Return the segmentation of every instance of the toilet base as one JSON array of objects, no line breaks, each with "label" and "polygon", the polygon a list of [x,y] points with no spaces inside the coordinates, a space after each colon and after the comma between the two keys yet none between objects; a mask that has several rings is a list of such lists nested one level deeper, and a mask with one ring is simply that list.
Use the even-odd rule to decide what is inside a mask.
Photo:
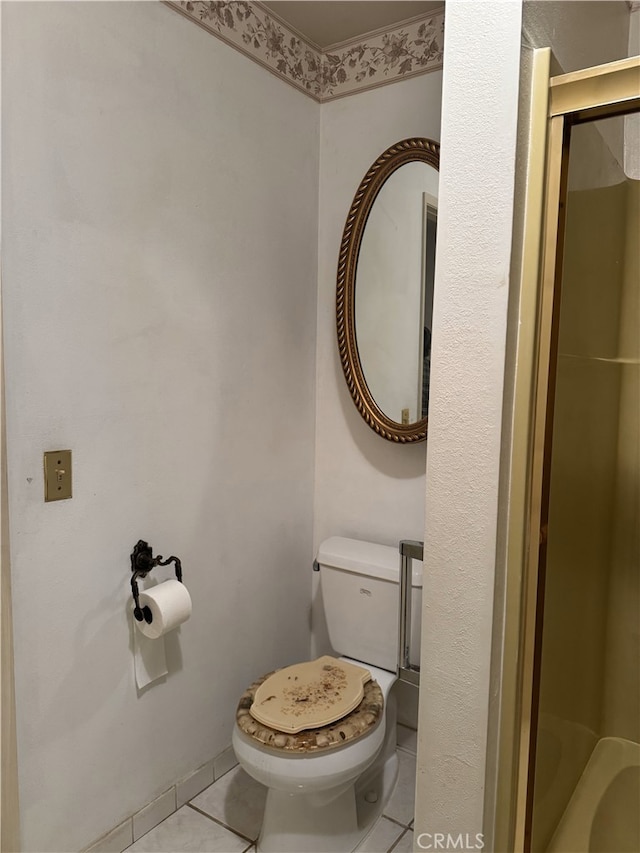
[{"label": "toilet base", "polygon": [[257,853],[350,853],[357,847],[372,828],[390,797],[397,780],[398,770],[398,759],[395,751],[381,764],[377,762],[358,779],[326,804],[319,803],[318,797],[292,794],[272,789],[268,789],[263,826],[257,844]]},{"label": "toilet base", "polygon": [[[383,765],[377,768],[377,773],[373,774],[365,773],[361,779],[357,780],[356,787],[356,798],[359,826],[361,830],[361,836],[358,843],[366,836],[382,813],[384,808],[388,803],[394,790],[398,777],[399,762],[396,751],[388,756]],[[374,795],[375,799],[371,802]]]},{"label": "toilet base", "polygon": [[355,790],[353,784],[328,805],[319,806],[307,796],[291,794],[273,789],[268,789],[263,826],[257,844],[257,849],[262,853],[343,853],[351,850],[358,844],[358,827]]}]

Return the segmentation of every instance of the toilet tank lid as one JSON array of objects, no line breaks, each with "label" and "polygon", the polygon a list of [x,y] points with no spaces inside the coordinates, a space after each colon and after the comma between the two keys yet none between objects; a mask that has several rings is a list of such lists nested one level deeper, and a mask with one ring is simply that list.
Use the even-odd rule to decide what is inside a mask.
[{"label": "toilet tank lid", "polygon": [[[398,583],[399,577],[400,554],[398,548],[342,537],[331,537],[321,543],[318,550],[317,561],[319,565],[334,568]],[[422,561],[413,560],[412,565],[412,587],[422,587],[422,575],[423,565]]]}]

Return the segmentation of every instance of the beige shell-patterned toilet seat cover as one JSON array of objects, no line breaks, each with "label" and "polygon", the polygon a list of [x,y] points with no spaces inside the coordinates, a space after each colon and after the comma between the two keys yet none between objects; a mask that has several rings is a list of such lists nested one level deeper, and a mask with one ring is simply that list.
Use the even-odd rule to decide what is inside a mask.
[{"label": "beige shell-patterned toilet seat cover", "polygon": [[323,656],[316,660],[299,663],[280,669],[266,679],[256,690],[250,713],[259,722],[285,733],[296,733],[305,729],[320,728],[343,718],[359,705],[364,695],[364,685],[372,678],[369,670],[355,664],[329,656]]},{"label": "beige shell-patterned toilet seat cover", "polygon": [[[236,714],[237,724],[244,733],[269,747],[290,752],[308,752],[333,748],[354,740],[371,731],[381,719],[384,706],[382,690],[366,669],[326,656],[315,661],[269,673],[256,681],[246,690],[239,702]],[[353,694],[357,700],[359,691],[363,696],[353,708]],[[275,705],[265,713],[261,713],[265,706]],[[313,719],[325,724],[313,725]],[[269,726],[264,719],[277,723]],[[347,701],[342,701],[346,691]],[[256,698],[260,704],[256,709]]]}]

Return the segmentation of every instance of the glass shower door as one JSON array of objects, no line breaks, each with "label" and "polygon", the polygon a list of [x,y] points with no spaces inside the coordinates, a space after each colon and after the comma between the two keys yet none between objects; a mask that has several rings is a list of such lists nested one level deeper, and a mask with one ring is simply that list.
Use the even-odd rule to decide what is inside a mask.
[{"label": "glass shower door", "polygon": [[552,413],[547,493],[546,559],[541,569],[537,709],[531,848],[536,853],[638,853],[640,845],[640,180],[640,140],[637,115],[576,124],[570,134],[560,298],[554,344],[555,388],[551,387]]}]

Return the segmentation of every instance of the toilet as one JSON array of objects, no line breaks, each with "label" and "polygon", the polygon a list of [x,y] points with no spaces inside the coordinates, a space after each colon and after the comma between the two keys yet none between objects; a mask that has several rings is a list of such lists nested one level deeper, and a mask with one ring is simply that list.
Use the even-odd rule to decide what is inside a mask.
[{"label": "toilet", "polygon": [[[248,774],[268,788],[262,829],[256,846],[260,853],[348,853],[357,847],[381,813],[395,786],[398,768],[396,752],[396,701],[392,692],[397,670],[399,595],[399,554],[396,548],[334,536],[320,544],[316,562],[320,575],[320,587],[330,643],[335,654],[266,674],[252,683],[239,700],[232,740],[238,762]],[[422,563],[415,561],[412,568],[412,664],[419,648]]]}]

